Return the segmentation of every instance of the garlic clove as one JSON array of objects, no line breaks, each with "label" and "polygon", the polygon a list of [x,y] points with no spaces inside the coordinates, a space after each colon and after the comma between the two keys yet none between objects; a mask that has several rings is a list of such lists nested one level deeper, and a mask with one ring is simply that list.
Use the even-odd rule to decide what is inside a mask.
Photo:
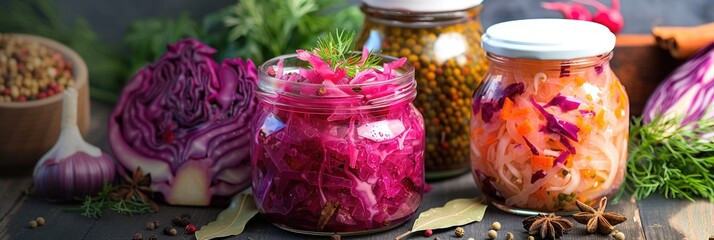
[{"label": "garlic clove", "polygon": [[116,168],[114,160],[100,149],[86,142],[82,137],[77,126],[77,90],[68,87],[63,93],[62,125],[60,136],[52,148],[40,159],[35,167],[33,176],[36,193],[42,197],[52,201],[82,200],[87,196],[91,196],[102,190],[104,185],[113,181],[115,176]]}]

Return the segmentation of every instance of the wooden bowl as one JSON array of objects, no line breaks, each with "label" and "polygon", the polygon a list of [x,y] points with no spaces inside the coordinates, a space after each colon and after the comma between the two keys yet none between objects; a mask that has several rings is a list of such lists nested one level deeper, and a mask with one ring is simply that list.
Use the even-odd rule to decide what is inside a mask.
[{"label": "wooden bowl", "polygon": [[[56,142],[60,132],[62,104],[62,93],[42,99],[23,102],[0,102],[0,167],[14,169],[32,167]],[[36,42],[60,53],[66,61],[71,62],[73,67],[73,76],[75,80],[74,88],[78,90],[78,126],[83,136],[87,133],[89,126],[89,88],[87,67],[83,59],[75,52],[66,46],[50,39],[37,36],[22,34],[12,34],[28,41]]]}]

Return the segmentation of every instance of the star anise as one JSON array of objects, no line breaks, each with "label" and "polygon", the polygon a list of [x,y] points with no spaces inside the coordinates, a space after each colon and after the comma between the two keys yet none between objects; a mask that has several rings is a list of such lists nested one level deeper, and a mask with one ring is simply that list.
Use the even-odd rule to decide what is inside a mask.
[{"label": "star anise", "polygon": [[124,199],[125,201],[129,201],[135,196],[139,197],[143,202],[150,204],[153,211],[157,213],[159,209],[158,205],[148,196],[153,194],[153,190],[151,188],[151,182],[152,182],[150,173],[144,175],[144,174],[140,167],[137,167],[137,170],[133,174],[131,178],[125,175],[124,176],[125,184],[122,184],[116,187],[114,191],[110,195],[110,199],[115,200]]},{"label": "star anise", "polygon": [[596,231],[602,234],[609,234],[614,230],[614,226],[627,220],[626,216],[613,212],[604,212],[607,204],[607,197],[603,197],[600,201],[598,210],[596,210],[590,206],[579,201],[575,201],[577,206],[581,212],[574,214],[573,217],[578,223],[586,224],[586,229],[588,233],[593,233]]},{"label": "star anise", "polygon": [[528,231],[529,235],[538,236],[542,239],[555,239],[560,237],[568,233],[572,229],[573,225],[570,221],[560,216],[558,216],[553,213],[547,215],[540,213],[538,215],[529,217],[524,220],[523,223],[524,228]]}]

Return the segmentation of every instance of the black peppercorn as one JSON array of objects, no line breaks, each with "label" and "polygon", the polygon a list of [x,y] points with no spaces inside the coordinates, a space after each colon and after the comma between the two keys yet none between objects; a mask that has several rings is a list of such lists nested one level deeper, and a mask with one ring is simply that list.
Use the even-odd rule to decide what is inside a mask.
[{"label": "black peppercorn", "polygon": [[177,230],[173,227],[169,225],[167,225],[163,230],[164,234],[172,236],[175,236],[177,234]]},{"label": "black peppercorn", "polygon": [[132,240],[143,240],[143,235],[140,233],[135,233],[132,238]]},{"label": "black peppercorn", "polygon": [[186,213],[179,216],[172,220],[172,223],[178,226],[184,227],[190,224],[191,224],[191,215]]},{"label": "black peppercorn", "polygon": [[159,222],[157,221],[152,221],[147,223],[147,229],[149,230],[153,230],[158,228],[159,226]]},{"label": "black peppercorn", "polygon": [[147,239],[150,240],[157,240],[158,239],[156,235],[155,234],[151,234],[149,238]]}]

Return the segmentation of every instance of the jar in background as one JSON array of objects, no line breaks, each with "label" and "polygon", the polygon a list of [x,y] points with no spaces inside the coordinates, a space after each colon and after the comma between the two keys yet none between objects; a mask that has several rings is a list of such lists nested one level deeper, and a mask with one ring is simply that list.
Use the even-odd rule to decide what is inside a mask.
[{"label": "jar in background", "polygon": [[[295,55],[285,55],[268,61],[259,67],[259,82],[257,93],[260,104],[252,126],[251,157],[253,196],[263,217],[279,227],[293,232],[317,235],[329,235],[335,232],[348,235],[369,233],[393,228],[410,219],[420,205],[424,184],[424,124],[422,116],[412,104],[416,94],[413,65],[407,63],[396,69],[398,76],[394,78],[357,84],[322,84],[288,81],[273,77],[275,72],[274,66],[284,66],[285,75],[297,73],[297,67],[306,67],[305,62],[296,59]],[[394,59],[383,57],[385,63]]]},{"label": "jar in background", "polygon": [[469,124],[471,95],[481,80],[487,68],[487,62],[480,46],[481,42],[482,27],[478,17],[482,8],[480,0],[454,0],[444,1],[422,0],[403,1],[397,0],[364,0],[361,8],[366,16],[364,24],[358,38],[357,46],[364,46],[373,51],[379,51],[383,54],[392,56],[405,57],[414,65],[418,91],[417,97],[414,103],[423,115],[426,123],[426,155],[425,159],[426,175],[428,179],[449,177],[466,172],[469,167]]},{"label": "jar in background", "polygon": [[610,197],[615,194],[625,178],[629,123],[629,100],[623,87],[610,68],[609,63],[615,43],[615,37],[606,27],[592,22],[558,19],[533,19],[501,23],[489,27],[483,37],[483,45],[491,65],[482,84],[475,93],[473,101],[473,114],[471,122],[471,157],[474,179],[484,195],[496,206],[506,211],[522,214],[533,214],[537,212],[564,212],[576,210],[575,201],[579,200],[587,204],[596,205],[602,197]]}]

